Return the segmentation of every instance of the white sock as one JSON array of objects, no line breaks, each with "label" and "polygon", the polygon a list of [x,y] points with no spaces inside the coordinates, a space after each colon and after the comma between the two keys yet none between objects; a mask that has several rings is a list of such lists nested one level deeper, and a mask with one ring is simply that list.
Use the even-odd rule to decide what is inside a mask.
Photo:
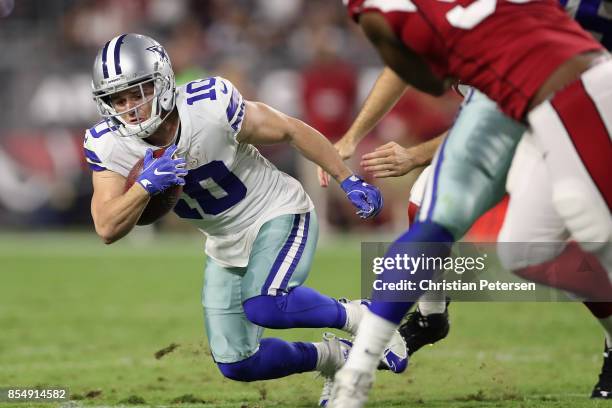
[{"label": "white sock", "polygon": [[342,330],[347,332],[351,334],[351,335],[355,335],[363,317],[364,313],[368,310],[367,306],[356,303],[348,302],[346,303],[340,303],[345,309],[347,318]]},{"label": "white sock", "polygon": [[439,314],[444,312],[446,308],[446,300],[444,291],[429,291],[424,294],[420,297],[418,304],[418,308],[420,312],[423,316],[427,316],[431,314]]},{"label": "white sock", "polygon": [[374,373],[377,367],[385,349],[392,337],[397,325],[368,311],[367,311],[363,317],[360,325],[352,348],[345,366],[348,368],[363,372]]}]

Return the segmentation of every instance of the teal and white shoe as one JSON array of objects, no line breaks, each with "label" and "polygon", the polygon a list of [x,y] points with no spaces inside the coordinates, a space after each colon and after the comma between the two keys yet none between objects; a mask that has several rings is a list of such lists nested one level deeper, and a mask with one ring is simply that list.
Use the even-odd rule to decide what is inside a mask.
[{"label": "teal and white shoe", "polygon": [[340,338],[334,334],[326,331],[323,335],[323,340],[322,344],[326,350],[324,354],[325,356],[324,360],[320,362],[317,369],[323,377],[332,379],[336,372],[343,366],[347,359],[351,348],[352,348],[352,342],[346,339]]},{"label": "teal and white shoe", "polygon": [[379,365],[379,369],[388,369],[394,373],[399,374],[403,372],[407,369],[409,361],[409,353],[405,342],[400,333],[396,330],[394,333],[392,338],[385,349],[381,361]]},{"label": "teal and white shoe", "polygon": [[[409,356],[407,345],[400,333],[396,330],[390,342],[388,343],[378,368],[382,370],[389,370],[398,374],[404,372],[408,366]],[[342,329],[355,336],[361,321],[370,308],[371,302],[366,299],[359,299],[350,301],[345,298],[341,298],[337,300],[345,307],[347,315],[347,322]]]}]

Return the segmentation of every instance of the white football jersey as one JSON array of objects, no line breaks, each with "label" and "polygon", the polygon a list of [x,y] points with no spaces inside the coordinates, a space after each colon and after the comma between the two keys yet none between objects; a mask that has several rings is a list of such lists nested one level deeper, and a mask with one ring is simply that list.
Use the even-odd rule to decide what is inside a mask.
[{"label": "white football jersey", "polygon": [[[217,76],[193,81],[177,89],[177,104],[181,125],[176,155],[185,158],[188,173],[182,195],[174,210],[179,217],[187,219],[207,235],[206,253],[224,266],[243,267],[247,265],[252,245],[262,224],[278,215],[304,213],[313,209],[312,202],[298,181],[279,170],[260,154],[254,146],[236,141],[245,113],[245,104],[241,95],[228,80]],[[121,137],[114,133],[104,121],[86,131],[84,144],[86,160],[93,171],[111,170],[126,177],[137,161],[144,156],[146,149],[153,147],[141,139],[134,137]]]}]

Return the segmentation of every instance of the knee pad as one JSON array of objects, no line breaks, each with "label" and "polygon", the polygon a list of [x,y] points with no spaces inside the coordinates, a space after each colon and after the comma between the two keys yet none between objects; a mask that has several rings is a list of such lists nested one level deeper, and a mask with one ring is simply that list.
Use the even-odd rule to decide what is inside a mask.
[{"label": "knee pad", "polygon": [[243,310],[248,320],[252,323],[262,327],[277,329],[282,329],[298,327],[321,327],[342,328],[346,320],[346,313],[344,307],[339,305],[337,301],[319,293],[311,288],[300,286],[291,289],[285,296],[274,296],[262,295],[247,299],[243,304]]},{"label": "knee pad", "polygon": [[574,179],[566,179],[554,183],[553,187],[552,202],[554,207],[564,221],[573,238],[580,243],[583,248],[588,251],[594,251],[602,247],[609,242],[612,235],[612,219],[609,211],[606,206],[602,204],[600,197],[593,197],[593,195],[581,181]]},{"label": "knee pad", "polygon": [[272,323],[276,320],[275,318],[279,313],[276,296],[262,295],[247,299],[243,304],[243,310],[248,320],[252,323],[262,327],[273,328]]},{"label": "knee pad", "polygon": [[216,363],[223,376],[234,381],[247,382],[258,380],[257,371],[258,353],[255,353],[254,355],[242,361],[231,363]]},{"label": "knee pad", "polygon": [[220,371],[225,377],[236,381],[247,382],[285,377],[292,374],[310,371],[315,369],[317,361],[317,348],[311,343],[304,343],[298,342],[290,343],[280,339],[270,338],[266,338],[261,341],[257,352],[245,359],[237,362],[229,363],[217,363]]}]

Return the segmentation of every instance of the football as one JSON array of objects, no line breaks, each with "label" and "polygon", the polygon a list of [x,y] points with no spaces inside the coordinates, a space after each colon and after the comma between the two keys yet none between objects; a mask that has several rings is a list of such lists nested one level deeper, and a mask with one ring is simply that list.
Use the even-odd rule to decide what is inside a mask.
[{"label": "football", "polygon": [[[137,222],[137,225],[148,225],[153,223],[165,215],[173,209],[177,202],[182,192],[182,186],[176,185],[166,189],[162,192],[151,197],[149,202]],[[143,169],[144,158],[141,158],[133,167],[128,175],[125,185],[124,191],[126,191],[133,185]],[[153,152],[153,156],[157,158],[161,156],[166,149],[159,149]]]}]

